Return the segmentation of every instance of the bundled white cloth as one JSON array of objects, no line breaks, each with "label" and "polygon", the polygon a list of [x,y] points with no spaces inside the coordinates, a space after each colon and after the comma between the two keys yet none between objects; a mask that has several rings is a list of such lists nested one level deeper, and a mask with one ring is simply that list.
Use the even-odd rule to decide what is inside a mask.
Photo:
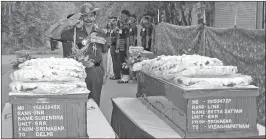
[{"label": "bundled white cloth", "polygon": [[68,67],[77,67],[83,69],[84,69],[86,68],[82,65],[83,64],[71,58],[57,58],[51,57],[49,58],[41,58],[33,59],[26,61],[18,66],[20,67],[18,68],[22,68],[26,66],[43,66],[47,65],[51,66],[58,65]]},{"label": "bundled white cloth", "polygon": [[45,67],[39,67],[35,69],[28,68],[24,68],[16,71],[10,75],[11,80],[14,81],[23,81],[27,82],[32,81],[38,82],[39,81],[75,81],[80,80],[85,81],[86,75],[86,71],[78,72],[66,70],[58,70]]},{"label": "bundled white cloth", "polygon": [[24,81],[26,82],[33,81],[76,81],[80,80],[85,81],[86,76],[85,67],[80,63],[73,59],[63,58],[55,58],[51,57],[53,58],[48,58],[40,59],[42,58],[28,60],[21,64],[19,66],[20,69],[11,74],[10,77],[13,81]]},{"label": "bundled white cloth", "polygon": [[15,81],[17,82],[13,82],[9,85],[13,93],[14,92],[37,92],[54,94],[63,93],[69,92],[78,89],[76,88],[81,88],[85,89],[87,88],[86,83],[82,81],[66,82],[23,82]]},{"label": "bundled white cloth", "polygon": [[133,67],[134,70],[140,70],[144,72],[149,75],[155,76],[169,81],[173,81],[174,83],[181,84],[188,86],[210,86],[214,87],[221,86],[233,86],[240,85],[245,86],[250,84],[252,80],[251,76],[238,75],[237,72],[238,72],[237,67],[233,66],[224,66],[222,62],[216,58],[212,58],[204,56],[196,55],[169,56],[162,55],[150,60],[146,60],[139,63],[136,63]]},{"label": "bundled white cloth", "polygon": [[182,76],[199,77],[206,77],[210,76],[213,77],[218,76],[222,76],[233,75],[237,73],[237,67],[233,66],[206,66],[202,67],[196,66],[191,66],[193,67],[188,67],[184,70],[178,73],[180,74],[177,74]]},{"label": "bundled white cloth", "polygon": [[237,85],[238,86],[246,86],[251,84],[252,80],[251,76],[244,75],[238,74],[235,75],[228,76],[217,78],[210,78],[212,77],[206,78],[196,78],[182,77],[177,77],[174,79],[175,83],[180,84],[181,84],[192,87],[200,87],[210,88],[208,87],[212,88],[225,86],[226,87],[232,87]]},{"label": "bundled white cloth", "polygon": [[24,93],[31,94],[29,93],[38,94],[70,94],[74,92],[79,93],[84,92],[88,92],[86,83],[84,82],[87,75],[86,76],[85,68],[82,64],[77,61],[73,59],[67,58],[56,58],[50,57],[52,58],[41,58],[28,60],[23,63],[19,65],[19,70],[17,70],[10,75],[11,80],[14,82],[10,83],[10,87],[13,93]]}]

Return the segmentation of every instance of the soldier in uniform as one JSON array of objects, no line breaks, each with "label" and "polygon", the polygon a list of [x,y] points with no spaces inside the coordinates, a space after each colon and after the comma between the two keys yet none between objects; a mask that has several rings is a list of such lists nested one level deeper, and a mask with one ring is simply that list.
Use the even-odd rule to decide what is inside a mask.
[{"label": "soldier in uniform", "polygon": [[151,23],[150,22],[150,17],[148,16],[144,16],[142,19],[141,24],[142,28],[140,34],[141,38],[142,46],[144,49],[145,50],[149,51],[151,50],[152,36],[153,27]]},{"label": "soldier in uniform", "polygon": [[[129,26],[129,45],[132,46],[137,46],[137,37],[138,33],[136,32],[138,32],[137,23],[136,25],[137,20],[137,16],[133,14],[130,15]],[[132,79],[135,83],[136,81],[136,74],[135,72],[131,72],[130,70],[130,79]]]},{"label": "soldier in uniform", "polygon": [[110,49],[113,65],[113,70],[114,76],[109,78],[112,80],[116,80],[121,79],[121,65],[120,60],[119,53],[120,52],[116,51],[117,38],[117,17],[109,17],[110,22],[109,23],[107,29],[107,37],[111,39],[108,40],[111,41],[110,45],[111,43]]},{"label": "soldier in uniform", "polygon": [[130,18],[129,22],[130,20],[129,24],[130,28],[129,29],[129,38],[130,36],[129,41],[130,44],[128,45],[133,46],[137,46],[137,32],[138,30],[136,24],[137,26],[136,21],[137,21],[136,17],[137,19],[136,15],[132,14],[131,13]]},{"label": "soldier in uniform", "polygon": [[130,12],[127,10],[122,10],[121,13],[121,18],[119,22],[119,29],[117,37],[118,41],[116,49],[116,52],[119,52],[120,56],[121,68],[122,74],[122,78],[116,82],[121,83],[128,83],[129,79],[129,69],[124,67],[123,68],[123,63],[125,63],[127,58],[129,55],[129,22]]},{"label": "soldier in uniform", "polygon": [[[105,32],[101,31],[94,23],[96,15],[97,8],[90,4],[86,2],[81,8],[80,13],[74,15],[68,19],[58,27],[54,34],[57,38],[62,40],[72,42],[74,48],[79,49],[85,49],[84,53],[85,54],[79,57],[83,57],[82,62],[86,68],[86,72],[87,76],[85,80],[87,87],[90,92],[89,98],[93,98],[98,105],[100,104],[100,99],[102,87],[107,77],[106,73],[107,69],[107,51],[108,49],[105,40]],[[66,29],[70,27],[73,28]]]}]

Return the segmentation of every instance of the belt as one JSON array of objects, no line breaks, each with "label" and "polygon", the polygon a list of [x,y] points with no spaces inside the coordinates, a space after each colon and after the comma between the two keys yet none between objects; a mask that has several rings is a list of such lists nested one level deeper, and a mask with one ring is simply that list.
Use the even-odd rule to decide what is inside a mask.
[{"label": "belt", "polygon": [[55,39],[51,38],[52,41],[60,41],[64,43],[72,43],[74,41],[63,40],[59,39]]},{"label": "belt", "polygon": [[72,41],[63,41],[63,40],[60,42],[67,43],[72,43]]}]

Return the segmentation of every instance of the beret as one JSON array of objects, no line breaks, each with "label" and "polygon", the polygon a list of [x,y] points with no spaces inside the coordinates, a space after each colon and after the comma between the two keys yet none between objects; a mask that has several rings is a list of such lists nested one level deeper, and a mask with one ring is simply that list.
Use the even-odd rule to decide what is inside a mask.
[{"label": "beret", "polygon": [[127,10],[123,10],[122,9],[121,14],[126,14],[124,15],[130,16],[130,12]]}]

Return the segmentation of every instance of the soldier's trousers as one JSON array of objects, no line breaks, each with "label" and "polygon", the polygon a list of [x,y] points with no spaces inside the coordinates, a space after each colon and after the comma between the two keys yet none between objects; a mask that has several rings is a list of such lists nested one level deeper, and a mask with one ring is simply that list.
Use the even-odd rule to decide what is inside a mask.
[{"label": "soldier's trousers", "polygon": [[89,98],[92,98],[98,105],[99,107],[100,103],[101,91],[102,90],[103,82],[104,70],[102,66],[95,66],[97,67],[86,68],[86,72],[87,76],[85,80],[85,81],[87,85],[87,89],[91,91],[89,95]]},{"label": "soldier's trousers", "polygon": [[[142,46],[144,48],[144,50],[146,50],[146,51],[151,51],[151,43],[152,43],[152,39],[149,39],[149,42],[148,42],[148,47],[146,46],[146,42],[147,42],[146,38],[142,38],[141,41],[142,42]],[[147,48],[146,47],[147,47]]]},{"label": "soldier's trousers", "polygon": [[112,45],[110,49],[112,59],[113,67],[114,76],[117,78],[120,78],[121,76],[121,67],[120,58],[120,54],[115,52],[115,45]]}]

